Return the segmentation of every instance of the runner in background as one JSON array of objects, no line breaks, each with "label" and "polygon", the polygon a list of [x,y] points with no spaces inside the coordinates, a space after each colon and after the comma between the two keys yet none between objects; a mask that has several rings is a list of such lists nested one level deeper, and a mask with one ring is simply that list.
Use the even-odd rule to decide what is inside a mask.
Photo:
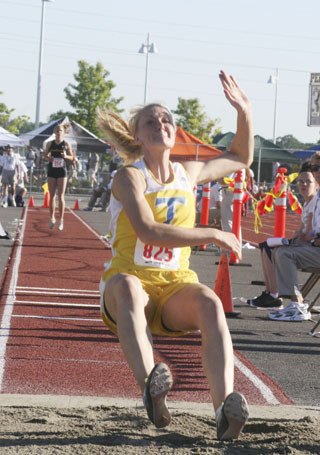
[{"label": "runner in background", "polygon": [[171,163],[170,152],[175,142],[175,126],[172,114],[164,105],[150,104],[135,110],[128,124],[115,113],[105,112],[100,115],[100,127],[108,140],[115,144],[126,165],[117,171],[113,181],[110,204],[113,258],[107,264],[101,280],[101,309],[104,322],[113,332],[117,333],[123,351],[143,394],[144,403],[150,420],[159,428],[167,426],[171,419],[166,403],[166,396],[172,385],[172,376],[166,363],[154,364],[152,334],[174,336],[183,335],[191,331],[200,331],[202,339],[202,361],[209,385],[216,416],[217,435],[220,440],[237,438],[248,417],[247,403],[242,395],[233,391],[234,381],[233,347],[222,304],[212,289],[198,282],[197,274],[189,269],[190,247],[209,243],[213,243],[241,257],[241,246],[234,234],[209,227],[201,228],[194,227],[195,209],[193,188],[196,184],[209,182],[251,164],[253,153],[253,140],[251,106],[250,102],[233,77],[221,71],[219,75],[226,98],[237,111],[237,130],[229,151],[209,161],[189,161],[182,163]]},{"label": "runner in background", "polygon": [[70,144],[64,140],[64,136],[68,132],[70,125],[66,123],[56,125],[54,129],[55,136],[56,136],[54,140],[47,143],[44,154],[44,159],[50,162],[48,164],[47,178],[50,197],[50,219],[49,226],[52,230],[56,222],[55,213],[56,202],[55,200],[57,191],[58,198],[59,216],[59,223],[58,228],[61,232],[64,227],[65,195],[68,174],[67,173],[67,160],[71,163],[74,159],[74,155],[71,148]]}]

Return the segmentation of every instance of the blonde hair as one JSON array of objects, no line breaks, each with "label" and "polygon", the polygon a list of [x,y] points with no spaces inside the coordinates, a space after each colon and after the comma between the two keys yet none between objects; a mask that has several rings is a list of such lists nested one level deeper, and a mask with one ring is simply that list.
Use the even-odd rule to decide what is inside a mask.
[{"label": "blonde hair", "polygon": [[59,128],[63,128],[64,132],[64,134],[68,133],[70,128],[70,123],[60,123],[56,124],[53,130],[54,133],[56,133]]},{"label": "blonde hair", "polygon": [[138,128],[139,121],[143,113],[148,109],[155,107],[159,107],[164,108],[167,112],[173,125],[175,126],[173,117],[169,109],[164,105],[156,103],[152,103],[144,106],[137,106],[130,111],[130,120],[127,122],[116,113],[112,111],[104,110],[98,110],[98,125],[105,138],[114,144],[120,157],[124,160],[124,164],[129,164],[135,162],[143,156],[143,153],[140,146],[136,143],[135,138],[136,132]]},{"label": "blonde hair", "polygon": [[310,160],[311,164],[320,164],[320,151],[318,151],[314,153],[310,158]]}]

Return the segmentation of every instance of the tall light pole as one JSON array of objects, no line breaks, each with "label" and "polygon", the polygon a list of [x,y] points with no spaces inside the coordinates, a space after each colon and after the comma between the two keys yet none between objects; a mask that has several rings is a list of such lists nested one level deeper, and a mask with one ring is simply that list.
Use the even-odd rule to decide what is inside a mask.
[{"label": "tall light pole", "polygon": [[142,54],[146,54],[146,62],[145,77],[144,98],[144,105],[146,104],[147,98],[148,78],[149,55],[151,53],[158,53],[158,51],[154,43],[150,43],[150,35],[148,32],[147,40],[146,44],[143,43],[140,48],[138,52]]},{"label": "tall light pole", "polygon": [[275,90],[274,107],[273,126],[273,143],[276,144],[276,132],[277,112],[277,102],[278,82],[278,68],[276,68],[276,71],[275,75],[270,75],[268,81],[266,81],[270,84],[274,84],[275,86]]},{"label": "tall light pole", "polygon": [[36,108],[35,123],[35,127],[37,128],[39,127],[40,107],[41,92],[42,72],[42,66],[43,44],[44,32],[45,10],[45,3],[48,2],[54,2],[54,0],[41,0],[42,2],[41,26],[40,33],[40,38],[39,57],[38,72],[37,93]]}]

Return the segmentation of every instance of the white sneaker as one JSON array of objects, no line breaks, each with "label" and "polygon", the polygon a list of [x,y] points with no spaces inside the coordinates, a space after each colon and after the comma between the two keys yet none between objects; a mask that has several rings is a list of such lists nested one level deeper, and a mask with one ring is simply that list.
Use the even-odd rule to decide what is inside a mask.
[{"label": "white sneaker", "polygon": [[63,221],[60,221],[58,228],[59,231],[63,231],[64,226]]},{"label": "white sneaker", "polygon": [[8,206],[8,202],[6,197],[4,197],[2,201],[2,207],[7,208]]},{"label": "white sneaker", "polygon": [[296,309],[297,305],[298,305],[300,309],[307,310],[309,305],[305,303],[302,303],[300,304],[296,302],[291,301],[287,306],[281,309],[271,311],[270,314],[283,313],[287,311],[287,310]]},{"label": "white sneaker", "polygon": [[307,304],[300,304],[296,302],[291,302],[284,310],[276,312],[270,313],[269,312],[268,316],[271,320],[286,321],[290,321],[295,322],[309,320],[311,319],[311,313],[307,311]]}]

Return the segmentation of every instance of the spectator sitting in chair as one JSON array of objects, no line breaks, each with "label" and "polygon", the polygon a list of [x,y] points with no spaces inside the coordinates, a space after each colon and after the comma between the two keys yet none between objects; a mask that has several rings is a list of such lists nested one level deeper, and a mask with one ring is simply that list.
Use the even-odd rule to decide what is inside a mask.
[{"label": "spectator sitting in chair", "polygon": [[98,183],[97,179],[97,175],[99,167],[100,158],[98,154],[99,153],[90,153],[87,166],[88,176],[91,188],[95,188],[93,187]]},{"label": "spectator sitting in chair", "polygon": [[[313,267],[320,268],[320,195],[318,190],[320,182],[320,164],[314,165],[306,161],[302,166],[297,181],[299,192],[304,200],[300,228],[294,235],[287,245],[270,248],[266,242],[260,243],[262,265],[265,279],[266,289],[260,296],[253,299],[248,299],[247,303],[251,306],[264,309],[278,309],[269,313],[269,318],[273,320],[288,321],[301,321],[310,319],[311,315],[299,289],[298,269]],[[290,298],[291,302],[282,310],[282,301],[281,297]]]},{"label": "spectator sitting in chair", "polygon": [[21,161],[19,161],[19,178],[18,176],[17,184],[15,190],[15,202],[17,207],[23,207],[24,205],[24,198],[27,192],[27,190],[25,186],[25,182],[29,183],[28,170],[28,169],[25,164]]},{"label": "spectator sitting in chair", "polygon": [[100,198],[99,205],[101,212],[106,212],[110,197],[111,192],[111,188],[113,177],[116,171],[113,171],[110,176],[108,174],[104,179],[99,186],[93,189],[92,195],[88,203],[88,206],[83,211],[92,211],[96,204],[98,198]]}]

